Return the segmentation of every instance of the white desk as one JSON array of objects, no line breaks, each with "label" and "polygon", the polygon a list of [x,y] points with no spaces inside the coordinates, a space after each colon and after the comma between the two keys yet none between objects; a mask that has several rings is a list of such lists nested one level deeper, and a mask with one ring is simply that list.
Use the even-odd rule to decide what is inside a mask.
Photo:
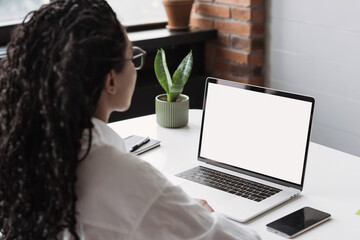
[{"label": "white desk", "polygon": [[[269,211],[250,221],[244,224],[251,228],[255,229],[263,239],[286,239],[267,231],[265,225],[270,222],[302,207],[309,206],[328,212],[333,216],[331,220],[295,238],[297,239],[336,240],[342,239],[346,240],[355,239],[360,239],[360,215],[355,214],[360,208],[360,158],[311,142],[308,157],[304,189],[301,196]],[[181,171],[197,165],[197,154],[201,117],[202,110],[190,110],[188,126],[180,129],[169,129],[160,127],[156,123],[155,115],[151,115],[117,122],[109,124],[120,136],[125,137],[132,134],[151,137],[162,141],[161,146],[139,156],[146,160],[165,173],[175,174]]]}]

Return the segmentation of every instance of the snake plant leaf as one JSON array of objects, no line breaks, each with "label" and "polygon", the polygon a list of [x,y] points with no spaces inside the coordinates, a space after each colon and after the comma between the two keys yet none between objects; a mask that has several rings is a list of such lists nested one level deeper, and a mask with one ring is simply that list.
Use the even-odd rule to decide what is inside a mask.
[{"label": "snake plant leaf", "polygon": [[169,90],[172,85],[171,75],[170,74],[168,69],[166,59],[165,52],[163,49],[159,49],[161,50],[158,50],[154,61],[154,68],[156,76],[158,80],[158,81],[165,91],[167,93],[169,93]]},{"label": "snake plant leaf", "polygon": [[169,89],[168,97],[168,101],[172,101],[170,102],[176,101],[177,97],[181,94],[186,83],[189,77],[192,70],[193,62],[193,58],[192,51],[190,51],[188,55],[184,58],[174,73],[172,79],[172,84]]}]

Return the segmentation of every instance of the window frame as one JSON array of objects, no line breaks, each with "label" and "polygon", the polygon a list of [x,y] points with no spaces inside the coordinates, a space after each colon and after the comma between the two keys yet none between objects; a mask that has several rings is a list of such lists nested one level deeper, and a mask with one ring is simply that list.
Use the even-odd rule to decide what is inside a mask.
[{"label": "window frame", "polygon": [[[148,30],[152,30],[165,28],[167,24],[167,22],[150,22],[148,23],[141,24],[135,25],[125,25],[125,27],[129,33],[131,32],[135,32]],[[5,46],[6,46],[9,41],[10,41],[11,33],[15,27],[21,24],[20,22],[19,24],[15,24],[0,26],[0,47]]]},{"label": "window frame", "polygon": [[0,27],[0,46],[5,46],[10,40],[11,33],[15,27],[19,25],[20,24],[13,24],[9,25],[5,25]]}]

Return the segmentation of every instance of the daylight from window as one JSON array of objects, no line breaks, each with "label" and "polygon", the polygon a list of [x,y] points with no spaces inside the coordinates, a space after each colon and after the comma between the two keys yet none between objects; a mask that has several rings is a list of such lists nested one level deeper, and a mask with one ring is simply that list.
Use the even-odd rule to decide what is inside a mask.
[{"label": "daylight from window", "polygon": [[161,0],[131,0],[127,1],[113,0],[108,0],[108,2],[112,7],[117,14],[118,19],[120,20],[123,25],[135,25],[147,23],[162,22],[166,22],[167,20],[165,11]]},{"label": "daylight from window", "polygon": [[[166,14],[163,6],[160,0],[131,0],[127,1],[119,0],[108,0],[108,2],[112,7],[117,14],[118,18],[122,24],[127,26],[147,23],[166,22]],[[41,5],[50,1],[51,0],[0,0],[0,26],[10,25],[15,24],[21,23],[27,13],[33,10],[38,9]]]},{"label": "daylight from window", "polygon": [[50,1],[48,0],[0,0],[0,26],[16,24],[20,23],[29,12],[40,7],[42,4],[47,3]]}]

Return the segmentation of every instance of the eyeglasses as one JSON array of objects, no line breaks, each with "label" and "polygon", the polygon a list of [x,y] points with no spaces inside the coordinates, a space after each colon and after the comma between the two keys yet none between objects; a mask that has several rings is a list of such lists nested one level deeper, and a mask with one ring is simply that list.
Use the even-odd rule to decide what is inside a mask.
[{"label": "eyeglasses", "polygon": [[[146,51],[137,46],[133,46],[132,48],[133,54],[132,53],[132,58],[128,59],[122,59],[122,62],[123,61],[132,61],[136,70],[138,70],[142,69],[143,66],[145,61]],[[117,61],[121,60],[121,59],[117,58],[106,58],[108,59],[102,58],[93,58],[93,60],[104,61]]]},{"label": "eyeglasses", "polygon": [[139,47],[135,46],[132,47],[133,53],[133,55],[131,59],[124,59],[127,60],[131,60],[133,63],[136,70],[141,70],[144,65],[146,53],[146,51],[145,51]]}]

